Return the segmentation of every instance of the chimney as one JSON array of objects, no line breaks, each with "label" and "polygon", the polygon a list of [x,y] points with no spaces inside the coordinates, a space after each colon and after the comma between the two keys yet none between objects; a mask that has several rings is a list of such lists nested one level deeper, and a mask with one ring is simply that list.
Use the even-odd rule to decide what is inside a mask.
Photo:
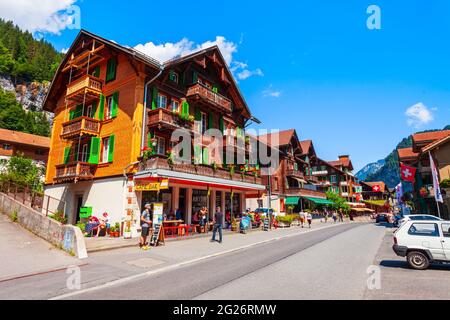
[{"label": "chimney", "polygon": [[339,155],[338,157],[340,161],[348,161],[349,159],[349,155]]}]

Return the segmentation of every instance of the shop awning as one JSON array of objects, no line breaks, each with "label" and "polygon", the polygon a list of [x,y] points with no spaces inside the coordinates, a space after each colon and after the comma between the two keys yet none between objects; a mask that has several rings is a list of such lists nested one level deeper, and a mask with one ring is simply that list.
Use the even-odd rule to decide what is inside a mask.
[{"label": "shop awning", "polygon": [[285,205],[298,205],[300,198],[301,197],[287,197],[285,201]]},{"label": "shop awning", "polygon": [[333,202],[329,200],[320,198],[310,197],[301,197],[307,200],[311,201],[317,204],[328,205],[334,204],[333,203]]}]

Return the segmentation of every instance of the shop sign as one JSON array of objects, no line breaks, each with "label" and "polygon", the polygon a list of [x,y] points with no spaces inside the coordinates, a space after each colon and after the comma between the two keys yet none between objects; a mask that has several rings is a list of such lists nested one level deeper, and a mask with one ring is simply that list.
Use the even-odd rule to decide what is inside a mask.
[{"label": "shop sign", "polygon": [[169,188],[169,184],[168,179],[165,179],[160,182],[141,182],[138,180],[135,181],[135,188],[134,186],[135,191],[155,191],[166,190]]},{"label": "shop sign", "polygon": [[153,224],[154,226],[162,224],[163,216],[163,203],[153,203]]}]

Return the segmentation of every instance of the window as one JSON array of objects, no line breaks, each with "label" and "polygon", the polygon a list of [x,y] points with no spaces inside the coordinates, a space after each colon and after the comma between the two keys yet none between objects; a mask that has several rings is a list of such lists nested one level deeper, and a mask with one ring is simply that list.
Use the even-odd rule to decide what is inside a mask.
[{"label": "window", "polygon": [[175,100],[172,100],[171,103],[171,110],[174,112],[179,112],[179,109],[180,105],[179,101]]},{"label": "window", "polygon": [[112,58],[110,59],[109,59],[107,63],[106,82],[112,81],[116,79],[116,76],[117,60]]},{"label": "window", "polygon": [[36,149],[35,152],[36,155],[45,155],[45,150],[41,149]]},{"label": "window", "polygon": [[84,144],[82,147],[81,162],[87,162],[88,160],[88,144]]},{"label": "window", "polygon": [[157,106],[159,108],[166,108],[167,106],[167,97],[165,95],[159,94],[158,93]]},{"label": "window", "polygon": [[105,114],[104,119],[107,120],[112,118],[113,99],[113,96],[108,96],[106,100]]},{"label": "window", "polygon": [[91,117],[91,119],[94,115],[92,114],[93,108],[92,103],[90,106],[89,104],[86,108],[85,115],[87,117]]},{"label": "window", "polygon": [[102,149],[101,162],[103,163],[107,163],[109,162],[108,158],[109,154],[109,137],[102,139]]},{"label": "window", "polygon": [[157,142],[156,153],[160,155],[165,155],[165,139],[157,136],[156,138]]},{"label": "window", "polygon": [[450,224],[442,224],[441,226],[444,238],[445,237],[449,237],[450,239]]},{"label": "window", "polygon": [[414,223],[410,228],[408,231],[408,234],[413,235],[420,236],[439,237],[439,233],[437,224],[433,223]]},{"label": "window", "polygon": [[207,128],[207,114],[202,112],[201,115],[201,133],[204,134],[206,132]]},{"label": "window", "polygon": [[169,79],[173,82],[178,83],[178,81],[179,77],[177,73],[173,71],[171,71],[169,75]]},{"label": "window", "polygon": [[330,178],[330,182],[332,183],[336,183],[337,182],[337,178],[336,175],[331,175]]},{"label": "window", "polygon": [[3,149],[6,150],[11,150],[12,149],[10,144],[3,144]]}]

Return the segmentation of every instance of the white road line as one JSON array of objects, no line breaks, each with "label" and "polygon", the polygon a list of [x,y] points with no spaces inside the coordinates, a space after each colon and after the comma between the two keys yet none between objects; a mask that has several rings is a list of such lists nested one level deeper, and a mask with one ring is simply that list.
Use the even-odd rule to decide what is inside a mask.
[{"label": "white road line", "polygon": [[115,280],[96,286],[89,288],[83,289],[53,297],[48,300],[60,300],[90,292],[111,287],[117,285],[121,284],[160,273],[165,272],[182,267],[186,265],[192,264],[201,261],[235,252],[244,250],[255,246],[288,238],[305,234],[311,232],[313,232],[337,226],[344,225],[342,224],[334,224],[330,226],[326,226],[315,229],[308,230],[300,233],[295,233],[284,236],[281,236],[265,240],[258,242],[235,248],[208,255],[182,262],[162,268],[145,272],[131,276],[122,278]]}]

